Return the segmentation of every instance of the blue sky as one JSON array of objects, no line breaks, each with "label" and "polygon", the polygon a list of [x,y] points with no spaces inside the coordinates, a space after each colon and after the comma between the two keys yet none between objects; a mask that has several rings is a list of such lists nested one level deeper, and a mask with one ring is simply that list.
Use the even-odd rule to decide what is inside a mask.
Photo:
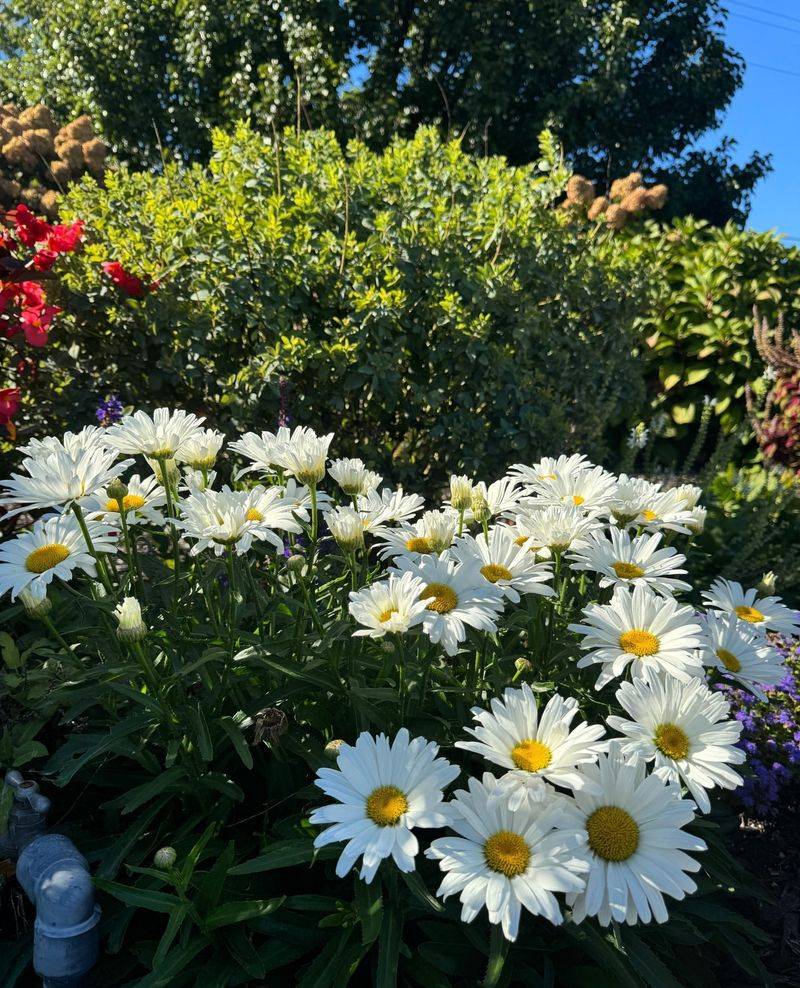
[{"label": "blue sky", "polygon": [[[735,96],[722,121],[718,135],[727,134],[738,140],[737,158],[745,159],[755,150],[773,153],[773,171],[756,189],[748,225],[759,230],[774,229],[800,243],[800,69],[800,0],[726,0],[725,5],[729,11],[727,34],[730,45],[742,54],[747,64],[743,86]],[[702,140],[704,145],[715,144],[715,133]]]}]

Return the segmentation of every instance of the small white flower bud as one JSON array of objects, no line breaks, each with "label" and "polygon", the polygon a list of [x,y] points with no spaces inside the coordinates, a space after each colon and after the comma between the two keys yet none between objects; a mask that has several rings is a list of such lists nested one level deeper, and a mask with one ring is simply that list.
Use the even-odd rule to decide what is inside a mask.
[{"label": "small white flower bud", "polygon": [[460,476],[452,475],[450,479],[450,491],[452,508],[460,512],[469,509],[471,505],[472,493],[472,483],[470,478],[465,475]]},{"label": "small white flower bud", "polygon": [[52,602],[46,595],[46,590],[40,596],[31,591],[30,587],[21,590],[18,596],[24,607],[27,615],[32,618],[43,618],[52,610]]},{"label": "small white flower bud", "polygon": [[167,870],[174,866],[177,859],[177,851],[172,847],[167,846],[159,849],[154,856],[154,866],[160,870]]},{"label": "small white flower bud", "polygon": [[142,618],[141,608],[137,599],[133,597],[126,597],[115,609],[115,615],[119,623],[117,634],[120,640],[132,642],[139,641],[147,635],[147,628]]},{"label": "small white flower bud", "polygon": [[346,742],[341,739],[336,739],[329,742],[325,745],[324,752],[325,757],[329,760],[334,761],[338,758],[339,753],[342,747]]},{"label": "small white flower bud", "polygon": [[337,508],[327,514],[326,519],[329,530],[340,547],[346,551],[353,551],[364,546],[364,526],[360,514],[352,508],[346,506]]}]

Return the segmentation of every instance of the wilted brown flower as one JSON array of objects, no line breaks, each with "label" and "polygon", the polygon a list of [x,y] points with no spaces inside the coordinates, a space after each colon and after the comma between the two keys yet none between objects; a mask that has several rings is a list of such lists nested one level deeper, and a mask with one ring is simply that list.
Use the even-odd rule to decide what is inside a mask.
[{"label": "wilted brown flower", "polygon": [[668,187],[664,184],[657,184],[648,189],[646,193],[647,203],[648,208],[656,210],[663,208],[666,203],[668,196]]},{"label": "wilted brown flower", "polygon": [[85,114],[80,116],[63,128],[71,139],[76,140],[82,143],[89,140],[94,137],[94,130],[91,119],[88,115]]},{"label": "wilted brown flower", "polygon": [[50,111],[44,104],[38,104],[24,109],[18,115],[19,122],[24,128],[33,130],[46,129],[51,135],[56,132],[57,127]]},{"label": "wilted brown flower", "polygon": [[627,223],[631,217],[630,213],[620,205],[613,203],[608,206],[605,215],[605,220],[608,227],[615,230],[621,230]]},{"label": "wilted brown flower", "polygon": [[23,126],[14,116],[7,116],[2,121],[0,128],[2,129],[3,133],[9,135],[9,138],[22,134],[25,128]]},{"label": "wilted brown flower", "polygon": [[629,192],[622,200],[620,204],[623,209],[630,213],[636,214],[645,210],[648,204],[647,197],[647,191],[642,187],[638,187]]},{"label": "wilted brown flower", "polygon": [[58,156],[62,161],[66,162],[73,171],[80,171],[84,165],[84,159],[83,148],[80,142],[76,140],[69,140],[60,144],[58,148]]},{"label": "wilted brown flower", "polygon": [[49,218],[53,218],[57,215],[58,207],[59,195],[55,190],[49,189],[40,194],[40,208],[46,213]]},{"label": "wilted brown flower", "polygon": [[99,177],[103,172],[108,150],[105,144],[99,138],[93,138],[82,145],[83,156],[86,166],[95,177]]},{"label": "wilted brown flower", "polygon": [[37,167],[38,159],[24,136],[20,135],[13,138],[3,145],[2,152],[7,161],[13,166],[23,171],[32,171]]},{"label": "wilted brown flower", "polygon": [[632,191],[642,186],[643,182],[643,175],[639,172],[633,172],[623,178],[617,179],[612,183],[610,191],[610,198],[613,200],[622,200]]},{"label": "wilted brown flower", "polygon": [[34,130],[30,129],[25,131],[22,135],[36,155],[43,157],[51,157],[54,151],[53,139],[49,130],[44,128]]},{"label": "wilted brown flower", "polygon": [[72,177],[72,171],[69,165],[62,160],[56,159],[48,163],[49,170],[54,180],[62,189],[68,184]]},{"label": "wilted brown flower", "polygon": [[261,709],[254,717],[254,729],[253,744],[259,744],[265,739],[272,742],[278,741],[280,737],[288,731],[288,718],[282,710],[272,707]]},{"label": "wilted brown flower", "polygon": [[595,197],[595,186],[593,182],[581,175],[576,174],[569,179],[566,189],[567,200],[578,205],[588,206]]},{"label": "wilted brown flower", "polygon": [[21,195],[22,202],[32,210],[38,210],[41,205],[41,196],[42,190],[38,187],[22,188]]},{"label": "wilted brown flower", "polygon": [[0,199],[7,203],[11,203],[15,202],[19,199],[21,188],[18,182],[0,177]]},{"label": "wilted brown flower", "polygon": [[588,211],[588,218],[591,220],[595,220],[605,213],[609,207],[610,203],[608,198],[604,196],[598,196],[591,204]]}]

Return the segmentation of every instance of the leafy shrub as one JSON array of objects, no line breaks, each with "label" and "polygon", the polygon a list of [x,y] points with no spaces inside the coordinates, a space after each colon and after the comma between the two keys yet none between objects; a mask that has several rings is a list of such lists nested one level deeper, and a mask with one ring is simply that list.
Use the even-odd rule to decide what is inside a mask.
[{"label": "leafy shrub", "polygon": [[[240,127],[233,135],[215,134],[215,154],[208,169],[167,167],[163,175],[109,173],[104,190],[88,183],[69,191],[64,211],[85,219],[90,242],[72,264],[64,306],[72,318],[49,368],[42,368],[36,407],[29,407],[29,429],[75,425],[91,417],[98,398],[115,391],[125,403],[177,401],[218,421],[261,427],[277,420],[279,380],[288,381],[291,414],[340,429],[345,450],[368,445],[376,463],[402,479],[424,468],[440,481],[448,468],[503,470],[508,463],[560,445],[602,453],[608,427],[624,419],[643,397],[640,366],[632,355],[632,323],[647,289],[646,272],[615,249],[612,232],[599,236],[570,222],[553,207],[569,178],[548,138],[536,166],[516,169],[495,158],[476,160],[427,129],[377,155],[354,143],[344,154],[331,133],[311,132],[273,144]],[[139,301],[125,295],[100,271],[100,263],[115,261],[142,278],[159,280],[158,289]]]},{"label": "leafy shrub", "polygon": [[[648,778],[647,808],[664,799],[663,813],[687,827],[679,846],[692,850],[700,873],[669,906],[669,922],[609,928],[574,912],[559,926],[523,911],[521,936],[510,948],[497,925],[459,920],[460,907],[433,894],[442,877],[436,865],[417,853],[414,871],[402,872],[386,859],[370,883],[334,866],[342,845],[326,843],[314,816],[343,740],[402,729],[433,740],[473,787],[489,763],[459,748],[474,704],[485,707],[509,685],[526,685],[526,709],[558,692],[587,724],[622,731],[608,715],[622,712],[617,670],[573,621],[590,620],[598,603],[627,598],[637,567],[577,566],[582,537],[598,525],[604,545],[642,527],[681,540],[696,518],[697,489],[661,494],[645,485],[635,488],[590,465],[547,461],[488,487],[455,477],[450,508],[428,513],[411,530],[397,519],[418,514],[421,503],[398,498],[361,464],[336,461],[323,485],[330,435],[251,436],[226,451],[241,453],[263,484],[221,488],[221,437],[160,409],[156,426],[140,415],[111,427],[32,446],[41,483],[5,482],[8,505],[62,508],[0,549],[0,586],[25,590],[3,615],[14,634],[2,640],[4,705],[15,723],[0,742],[2,760],[40,770],[60,795],[56,811],[93,863],[103,900],[106,955],[96,975],[99,984],[190,985],[201,979],[222,986],[264,981],[279,985],[471,985],[484,970],[484,985],[548,983],[561,986],[708,984],[709,971],[730,956],[759,978],[762,934],[732,906],[756,890],[726,847],[730,819],[720,801],[703,817],[654,774]],[[683,668],[689,686],[666,677],[669,691],[698,690],[702,704],[713,703],[694,649],[703,643],[692,607],[679,606],[669,653],[658,656],[646,642],[647,611],[638,610],[626,660],[638,668]],[[494,764],[507,797],[514,793],[538,820],[543,807],[577,807],[559,774],[557,796],[526,763],[554,741],[525,722],[514,773]],[[409,581],[394,601],[369,600],[386,582],[388,562],[375,560],[379,546],[394,545]],[[669,583],[684,558],[670,546],[655,579],[667,597],[682,586]],[[713,764],[730,772],[736,728],[727,722]],[[593,771],[588,737],[573,736],[581,758],[572,768],[582,778]],[[674,605],[639,585],[643,607],[661,615]],[[470,626],[449,625],[456,585]],[[131,461],[118,461],[118,450],[138,456],[140,473],[119,484]],[[447,821],[433,804],[424,843]],[[689,860],[677,853],[662,863],[668,871]],[[0,962],[18,966],[18,953],[0,951]],[[778,605],[768,620],[793,623]],[[501,846],[494,870],[509,874]],[[390,811],[367,803],[371,820]],[[598,690],[598,667],[612,682]],[[510,511],[516,530],[498,519]],[[580,839],[573,854],[590,854]],[[622,860],[616,843],[606,857]],[[75,478],[85,480],[77,503]],[[734,787],[736,775],[716,777]]]}]

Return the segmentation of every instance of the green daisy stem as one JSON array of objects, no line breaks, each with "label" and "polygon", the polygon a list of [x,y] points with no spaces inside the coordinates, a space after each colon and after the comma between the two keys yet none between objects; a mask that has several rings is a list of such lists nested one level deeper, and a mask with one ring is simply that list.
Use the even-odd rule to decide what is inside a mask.
[{"label": "green daisy stem", "polygon": [[482,988],[494,988],[499,983],[508,952],[508,942],[504,936],[501,924],[492,924],[490,939],[490,953],[485,976],[481,984]]},{"label": "green daisy stem", "polygon": [[95,560],[99,577],[105,589],[108,593],[112,593],[113,589],[105,560],[101,556],[95,548],[88,529],[81,507],[74,501],[71,508],[82,532],[85,542],[90,553]]},{"label": "green daisy stem", "polygon": [[180,573],[180,556],[178,531],[175,525],[175,502],[167,463],[168,457],[154,457],[160,466],[161,478],[166,497],[166,502],[169,519],[170,533],[173,547],[174,567],[174,597],[177,602]]}]

